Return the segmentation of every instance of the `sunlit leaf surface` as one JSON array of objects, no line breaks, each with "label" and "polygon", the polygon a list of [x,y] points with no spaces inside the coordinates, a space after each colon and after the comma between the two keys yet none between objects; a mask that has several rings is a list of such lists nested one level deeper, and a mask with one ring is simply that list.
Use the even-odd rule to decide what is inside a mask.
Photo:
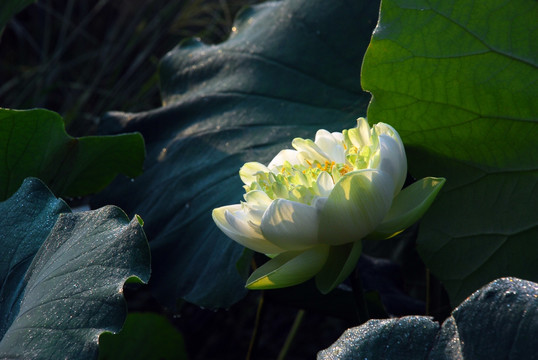
[{"label": "sunlit leaf surface", "polygon": [[538,41],[538,2],[530,0],[457,1],[385,0],[382,5],[379,22],[364,60],[361,84],[374,96],[367,113],[371,122],[384,121],[397,128],[406,146],[410,171],[415,177],[440,176],[448,179],[443,190],[422,222],[418,240],[418,250],[426,264],[445,286],[454,305],[466,298],[471,292],[495,278],[513,276],[538,281],[538,167],[538,53],[535,48]]}]

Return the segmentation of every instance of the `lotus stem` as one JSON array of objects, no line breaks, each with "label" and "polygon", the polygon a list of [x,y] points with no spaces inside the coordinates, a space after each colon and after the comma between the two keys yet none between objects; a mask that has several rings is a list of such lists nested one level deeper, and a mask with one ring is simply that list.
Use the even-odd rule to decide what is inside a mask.
[{"label": "lotus stem", "polygon": [[426,302],[425,315],[429,317],[430,313],[431,309],[430,310],[431,302],[431,278],[429,268],[426,268]]},{"label": "lotus stem", "polygon": [[364,295],[364,292],[362,282],[359,271],[357,266],[351,277],[352,288],[356,304],[356,308],[357,314],[359,320],[359,324],[364,323],[370,319],[368,310]]},{"label": "lotus stem", "polygon": [[277,360],[284,360],[295,337],[297,333],[298,329],[302,322],[305,312],[302,308],[297,313],[297,314],[283,346],[278,356]]},{"label": "lotus stem", "polygon": [[263,290],[260,294],[260,296],[256,313],[255,323],[253,331],[249,345],[248,351],[246,356],[246,360],[250,360],[252,358],[252,354],[254,350],[255,345],[257,341],[257,334],[260,327],[263,307],[264,301],[264,293]]}]

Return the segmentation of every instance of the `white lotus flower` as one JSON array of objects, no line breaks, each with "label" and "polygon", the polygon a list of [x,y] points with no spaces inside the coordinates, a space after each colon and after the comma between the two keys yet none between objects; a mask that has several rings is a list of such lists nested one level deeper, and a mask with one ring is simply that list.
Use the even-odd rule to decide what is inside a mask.
[{"label": "white lotus flower", "polygon": [[297,138],[292,141],[293,149],[282,150],[267,166],[256,162],[248,162],[238,171],[246,189],[243,203],[213,209],[213,218],[218,227],[231,239],[255,251],[270,255],[271,259],[253,273],[247,282],[247,287],[253,289],[286,287],[303,282],[316,275],[316,284],[323,293],[329,292],[349,275],[357,261],[361,251],[361,238],[388,238],[402,231],[419,219],[431,204],[445,181],[441,178],[425,178],[402,190],[407,172],[407,163],[403,144],[397,132],[387,124],[379,123],[370,128],[365,118],[359,118],[357,128],[331,133],[325,130],[318,130],[314,141]]}]

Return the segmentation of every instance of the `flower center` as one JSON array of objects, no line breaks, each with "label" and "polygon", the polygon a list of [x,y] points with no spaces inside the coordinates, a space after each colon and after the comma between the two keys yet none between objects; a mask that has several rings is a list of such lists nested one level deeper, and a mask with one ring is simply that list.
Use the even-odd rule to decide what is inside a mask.
[{"label": "flower center", "polygon": [[272,199],[283,198],[307,204],[311,204],[315,197],[321,196],[318,179],[323,172],[327,173],[334,184],[343,176],[354,169],[353,165],[337,163],[333,161],[326,161],[323,163],[306,160],[308,166],[300,165],[292,165],[288,162],[281,166],[277,173],[271,172],[260,172],[256,174],[256,181],[249,186],[245,186],[246,191],[258,190],[262,190]]},{"label": "flower center", "polygon": [[[244,185],[245,191],[259,190],[263,191],[272,199],[282,198],[303,203],[310,205],[318,196],[325,196],[340,179],[348,173],[357,170],[367,168],[372,165],[372,161],[375,157],[377,145],[377,134],[371,134],[368,143],[360,144],[359,137],[359,130],[355,128],[343,131],[343,141],[335,145],[332,151],[342,151],[342,155],[335,158],[345,159],[342,164],[331,159],[320,160],[305,159],[305,155],[312,151],[320,152],[312,140],[303,141],[294,146],[302,155],[302,164],[291,165],[288,161],[269,172],[259,172],[255,174],[256,180],[249,185]],[[325,158],[326,154],[321,155],[317,158]],[[324,172],[330,176],[322,175]]]}]

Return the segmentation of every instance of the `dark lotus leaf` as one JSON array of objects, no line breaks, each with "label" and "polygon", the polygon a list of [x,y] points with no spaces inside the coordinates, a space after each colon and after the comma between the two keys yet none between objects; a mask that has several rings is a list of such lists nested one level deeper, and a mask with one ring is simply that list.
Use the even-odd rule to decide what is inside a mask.
[{"label": "dark lotus leaf", "polygon": [[396,319],[372,320],[361,326],[349,329],[329,348],[318,353],[318,359],[389,359],[394,360],[403,359],[448,360],[471,359],[483,360],[496,359],[538,359],[538,342],[535,337],[538,332],[538,284],[528,281],[515,278],[503,278],[494,281],[477,291],[453,311],[451,316],[441,326],[426,316],[410,316]]},{"label": "dark lotus leaf", "polygon": [[162,61],[160,71],[164,108],[137,114],[111,113],[103,122],[108,131],[140,131],[145,138],[148,154],[145,173],[134,181],[118,181],[93,202],[97,205],[113,203],[144,218],[153,256],[153,277],[150,283],[156,296],[165,304],[173,305],[180,297],[204,307],[228,307],[244,296],[244,280],[235,266],[244,249],[224,236],[216,227],[211,218],[212,208],[240,202],[243,192],[237,170],[247,161],[267,162],[283,148],[289,148],[294,137],[312,138],[318,128],[336,131],[356,126],[356,118],[364,114],[369,96],[360,89],[360,65],[378,15],[378,2],[302,0],[297,1],[268,2],[245,10],[238,15],[230,39],[218,45],[205,45],[196,40],[186,41],[166,55]]},{"label": "dark lotus leaf", "polygon": [[4,250],[0,259],[0,275],[3,280],[0,289],[0,314],[1,318],[0,359],[47,359],[66,358],[89,359],[97,356],[99,334],[106,331],[119,331],[126,316],[126,307],[122,292],[125,281],[133,276],[147,283],[150,272],[150,254],[146,238],[137,218],[130,221],[120,208],[110,206],[87,212],[69,213],[69,209],[61,200],[57,200],[39,179],[26,179],[19,191],[10,199],[0,204],[3,215],[0,219],[1,234],[0,242]]}]

